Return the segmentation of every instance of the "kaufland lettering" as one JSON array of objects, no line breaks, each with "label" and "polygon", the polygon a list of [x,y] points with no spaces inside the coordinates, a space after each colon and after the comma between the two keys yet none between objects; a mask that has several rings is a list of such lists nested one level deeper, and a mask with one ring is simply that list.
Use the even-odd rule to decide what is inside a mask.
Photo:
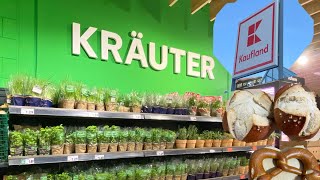
[{"label": "kaufland lettering", "polygon": [[269,49],[269,44],[267,44],[266,47],[258,50],[252,50],[250,54],[244,55],[240,55],[239,59],[239,63],[246,61],[259,56],[263,54],[268,53]]}]

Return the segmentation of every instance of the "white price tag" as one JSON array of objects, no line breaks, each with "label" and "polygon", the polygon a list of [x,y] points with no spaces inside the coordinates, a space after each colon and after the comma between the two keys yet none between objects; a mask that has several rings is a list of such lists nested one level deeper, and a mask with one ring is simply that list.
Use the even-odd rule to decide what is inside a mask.
[{"label": "white price tag", "polygon": [[99,117],[99,113],[97,112],[88,112],[88,117]]},{"label": "white price tag", "polygon": [[71,162],[78,161],[78,156],[68,156],[67,159],[67,161]]},{"label": "white price tag", "polygon": [[34,164],[34,158],[27,158],[29,159],[24,159],[22,160],[22,164]]},{"label": "white price tag", "polygon": [[211,149],[210,148],[209,152],[212,153],[217,152],[215,150]]},{"label": "white price tag", "polygon": [[95,155],[95,160],[99,160],[104,159],[104,155]]},{"label": "white price tag", "polygon": [[142,115],[138,114],[134,114],[133,117],[133,119],[142,119]]},{"label": "white price tag", "polygon": [[198,119],[194,116],[191,116],[190,119],[192,121],[196,121]]},{"label": "white price tag", "polygon": [[157,156],[164,156],[164,151],[158,151],[156,152]]},{"label": "white price tag", "polygon": [[116,101],[115,97],[111,97],[111,103],[117,102]]},{"label": "white price tag", "polygon": [[40,88],[38,85],[37,85],[33,87],[32,92],[39,94],[43,93],[42,92],[41,86]]},{"label": "white price tag", "polygon": [[30,115],[34,115],[34,109],[28,108],[22,108],[21,110],[21,114]]}]

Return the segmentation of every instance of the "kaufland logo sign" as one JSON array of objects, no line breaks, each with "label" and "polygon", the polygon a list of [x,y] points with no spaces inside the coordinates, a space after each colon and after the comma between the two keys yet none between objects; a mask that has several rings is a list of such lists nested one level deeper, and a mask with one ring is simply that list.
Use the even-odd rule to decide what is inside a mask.
[{"label": "kaufland logo sign", "polygon": [[276,3],[273,3],[259,11],[253,15],[240,22],[239,26],[237,43],[235,59],[234,68],[234,77],[244,76],[250,74],[261,71],[268,68],[277,66],[277,26],[277,10]]}]

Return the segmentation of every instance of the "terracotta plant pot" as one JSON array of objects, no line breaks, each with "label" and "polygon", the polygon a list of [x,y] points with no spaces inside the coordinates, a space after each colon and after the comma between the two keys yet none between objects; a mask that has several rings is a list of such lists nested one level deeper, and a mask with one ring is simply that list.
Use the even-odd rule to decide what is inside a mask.
[{"label": "terracotta plant pot", "polygon": [[159,180],[165,180],[165,176],[161,176],[160,175]]},{"label": "terracotta plant pot", "polygon": [[173,180],[173,175],[166,175],[165,179],[168,180]]},{"label": "terracotta plant pot", "polygon": [[187,140],[187,148],[195,148],[197,140]]},{"label": "terracotta plant pot", "polygon": [[241,145],[242,147],[246,146],[246,142],[242,141],[241,140]]},{"label": "terracotta plant pot", "polygon": [[[186,147],[187,140],[176,140],[175,143],[177,149],[185,149]],[[168,143],[167,144],[168,146]]]},{"label": "terracotta plant pot", "polygon": [[176,180],[181,180],[181,175],[175,175],[173,179]]},{"label": "terracotta plant pot", "polygon": [[135,143],[133,142],[128,142],[127,145],[127,151],[135,151]]},{"label": "terracotta plant pot", "polygon": [[213,147],[221,147],[221,140],[213,140]]},{"label": "terracotta plant pot", "polygon": [[236,140],[233,140],[232,146],[237,146],[237,147],[241,146],[241,141],[234,139]]},{"label": "terracotta plant pot", "polygon": [[239,169],[239,173],[240,175],[245,174],[245,166],[240,166]]},{"label": "terracotta plant pot", "polygon": [[160,148],[160,143],[152,143],[152,150],[159,150]]},{"label": "terracotta plant pot", "polygon": [[141,106],[132,106],[131,109],[132,112],[137,113],[141,113]]},{"label": "terracotta plant pot", "polygon": [[115,112],[117,111],[117,104],[115,103],[110,103],[106,104],[106,109],[105,107],[106,111]]},{"label": "terracotta plant pot", "polygon": [[127,151],[128,144],[126,143],[119,143],[118,148],[119,153],[120,152],[124,152]]},{"label": "terracotta plant pot", "polygon": [[73,100],[62,100],[61,102],[60,100],[59,107],[61,108],[70,109],[74,109],[75,105],[75,101]]},{"label": "terracotta plant pot", "polygon": [[160,145],[160,149],[162,150],[166,149],[166,142],[161,142]]},{"label": "terracotta plant pot", "polygon": [[266,139],[264,141],[263,139],[263,144],[261,145],[266,146],[267,146],[267,141],[269,140]]},{"label": "terracotta plant pot", "polygon": [[94,111],[96,107],[95,103],[87,103],[87,110],[89,110]]},{"label": "terracotta plant pot", "polygon": [[213,142],[212,138],[211,140],[205,140],[204,147],[212,147],[213,143]]},{"label": "terracotta plant pot", "polygon": [[230,146],[229,140],[227,139],[223,139],[221,142],[221,147],[230,147],[232,146],[232,143],[231,146]]},{"label": "terracotta plant pot", "polygon": [[182,174],[181,176],[181,180],[187,180],[187,176],[189,175],[186,174]]},{"label": "terracotta plant pot", "polygon": [[223,177],[224,176],[228,176],[229,170],[230,169],[223,169],[222,172]]},{"label": "terracotta plant pot", "polygon": [[196,148],[203,148],[204,146],[205,140],[196,140]]},{"label": "terracotta plant pot", "polygon": [[248,174],[249,170],[249,166],[245,166],[245,174]]},{"label": "terracotta plant pot", "polygon": [[70,154],[74,152],[74,146],[75,148],[74,144],[71,144],[68,143],[64,144],[64,150],[63,154]]},{"label": "terracotta plant pot", "polygon": [[[166,149],[174,149],[174,143],[172,142],[166,142]],[[185,142],[185,144],[186,144],[186,143]]]},{"label": "terracotta plant pot", "polygon": [[59,155],[63,154],[64,149],[64,145],[55,145],[51,146],[51,154],[54,155]]},{"label": "terracotta plant pot", "polygon": [[143,149],[143,143],[135,143],[135,151],[142,151]]},{"label": "terracotta plant pot", "polygon": [[229,176],[235,175],[235,169],[229,169],[228,173],[228,177]]},{"label": "terracotta plant pot", "polygon": [[109,147],[109,143],[100,143],[98,146],[98,152],[108,152]]},{"label": "terracotta plant pot", "polygon": [[263,140],[259,140],[257,143],[257,146],[262,146],[263,144]]},{"label": "terracotta plant pot", "polygon": [[252,146],[257,146],[258,144],[258,142],[252,142]]},{"label": "terracotta plant pot", "polygon": [[90,153],[96,153],[97,151],[97,144],[88,144],[87,147],[87,152]]},{"label": "terracotta plant pot", "polygon": [[87,108],[87,102],[79,101],[76,103],[76,109],[81,109],[86,110]]},{"label": "terracotta plant pot", "polygon": [[118,143],[110,143],[109,146],[109,152],[117,152],[118,148]]},{"label": "terracotta plant pot", "polygon": [[87,148],[86,150],[86,144],[76,144],[75,147],[75,153],[86,153]]},{"label": "terracotta plant pot", "polygon": [[246,143],[246,146],[253,146],[253,143],[251,141],[250,143]]},{"label": "terracotta plant pot", "polygon": [[105,111],[105,105],[101,103],[100,104],[96,104],[96,110],[99,111]]},{"label": "terracotta plant pot", "polygon": [[273,137],[272,139],[268,139],[267,142],[268,147],[269,146],[273,146],[275,139]]},{"label": "terracotta plant pot", "polygon": [[144,148],[142,149],[147,150],[152,150],[152,143],[146,143],[145,141],[144,146]]}]

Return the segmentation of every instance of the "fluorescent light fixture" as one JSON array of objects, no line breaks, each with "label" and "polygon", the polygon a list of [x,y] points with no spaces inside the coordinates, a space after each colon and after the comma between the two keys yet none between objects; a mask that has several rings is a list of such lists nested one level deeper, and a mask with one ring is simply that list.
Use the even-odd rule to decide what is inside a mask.
[{"label": "fluorescent light fixture", "polygon": [[320,72],[314,72],[314,75],[320,76]]},{"label": "fluorescent light fixture", "polygon": [[298,63],[301,65],[303,65],[307,64],[308,60],[309,59],[305,56],[301,56],[298,60]]}]

